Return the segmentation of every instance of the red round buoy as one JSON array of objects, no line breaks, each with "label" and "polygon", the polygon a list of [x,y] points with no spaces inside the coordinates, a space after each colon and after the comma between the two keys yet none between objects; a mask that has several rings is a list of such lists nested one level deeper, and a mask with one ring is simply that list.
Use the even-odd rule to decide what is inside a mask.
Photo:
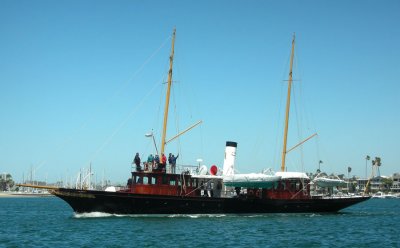
[{"label": "red round buoy", "polygon": [[217,166],[216,165],[212,165],[210,168],[210,174],[212,175],[216,175],[218,170]]}]

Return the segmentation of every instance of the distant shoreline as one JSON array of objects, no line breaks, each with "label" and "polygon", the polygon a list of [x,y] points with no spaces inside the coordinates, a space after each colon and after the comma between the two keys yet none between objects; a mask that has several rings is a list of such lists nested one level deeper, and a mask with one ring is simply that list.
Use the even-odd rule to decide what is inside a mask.
[{"label": "distant shoreline", "polygon": [[0,198],[18,198],[35,197],[53,197],[55,196],[49,193],[27,193],[9,192],[0,192]]}]

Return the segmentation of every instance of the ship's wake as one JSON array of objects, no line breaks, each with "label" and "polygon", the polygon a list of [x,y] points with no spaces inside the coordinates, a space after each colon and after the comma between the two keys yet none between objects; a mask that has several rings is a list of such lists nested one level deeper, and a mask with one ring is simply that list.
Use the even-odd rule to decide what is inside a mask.
[{"label": "ship's wake", "polygon": [[120,217],[141,218],[194,218],[218,218],[225,217],[228,215],[222,214],[115,214],[100,212],[90,212],[88,213],[74,213],[73,218],[81,219],[88,218],[105,218]]},{"label": "ship's wake", "polygon": [[272,218],[285,218],[292,217],[290,218],[309,216],[307,217],[313,218],[323,216],[320,214],[277,214],[115,214],[100,212],[90,212],[88,213],[74,213],[73,218],[81,219],[90,218],[118,218],[122,217],[129,218],[187,218],[191,219],[206,218]]},{"label": "ship's wake", "polygon": [[101,212],[91,212],[87,213],[74,213],[74,218],[100,218],[115,217],[122,216],[124,215],[119,215],[107,213]]}]

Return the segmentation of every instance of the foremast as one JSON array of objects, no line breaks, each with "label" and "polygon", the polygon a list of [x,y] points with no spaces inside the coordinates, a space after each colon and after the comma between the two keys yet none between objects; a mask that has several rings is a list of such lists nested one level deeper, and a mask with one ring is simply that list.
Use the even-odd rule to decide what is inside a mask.
[{"label": "foremast", "polygon": [[160,158],[164,153],[166,141],[166,133],[168,118],[169,104],[170,96],[170,92],[172,84],[173,61],[174,55],[174,46],[175,40],[176,28],[174,28],[172,37],[172,41],[170,58],[170,62],[168,76],[167,86],[166,99],[164,113],[163,129],[161,143],[161,151]]},{"label": "foremast", "polygon": [[295,40],[295,34],[293,34],[292,46],[291,50],[290,65],[289,77],[288,82],[288,89],[286,106],[285,123],[284,134],[284,138],[282,154],[282,158],[281,171],[285,171],[285,163],[287,151],[287,141],[288,131],[289,119],[290,105],[290,101],[292,82],[292,78],[293,60],[294,56]]}]

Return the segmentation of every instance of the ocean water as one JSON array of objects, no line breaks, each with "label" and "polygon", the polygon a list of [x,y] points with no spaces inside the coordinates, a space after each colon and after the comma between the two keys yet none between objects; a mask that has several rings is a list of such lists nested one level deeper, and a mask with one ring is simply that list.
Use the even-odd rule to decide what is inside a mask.
[{"label": "ocean water", "polygon": [[334,214],[294,214],[230,215],[173,215],[147,216],[139,215],[121,216],[96,213],[76,215],[66,203],[55,197],[43,198],[0,198],[0,247],[154,247],[332,247],[400,247],[400,199],[373,199],[351,207]]}]

